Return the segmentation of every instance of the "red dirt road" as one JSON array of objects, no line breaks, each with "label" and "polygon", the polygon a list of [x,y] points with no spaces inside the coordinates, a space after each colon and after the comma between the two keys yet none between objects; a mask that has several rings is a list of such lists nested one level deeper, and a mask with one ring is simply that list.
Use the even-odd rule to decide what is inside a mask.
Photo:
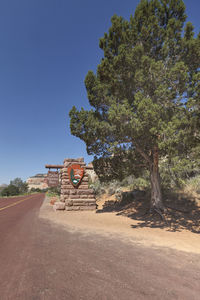
[{"label": "red dirt road", "polygon": [[120,241],[114,237],[108,238],[93,234],[89,235],[68,232],[61,227],[57,226],[38,217],[39,210],[45,195],[39,194],[29,198],[5,199],[0,199],[0,300],[70,300],[77,299],[92,300],[117,299],[121,300],[160,299],[200,300],[200,256],[160,248],[156,249],[130,244]]}]

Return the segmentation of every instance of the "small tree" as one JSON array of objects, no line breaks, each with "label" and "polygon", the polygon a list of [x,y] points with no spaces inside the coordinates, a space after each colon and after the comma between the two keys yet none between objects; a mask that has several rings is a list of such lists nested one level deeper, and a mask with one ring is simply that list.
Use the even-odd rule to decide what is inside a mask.
[{"label": "small tree", "polygon": [[19,193],[20,193],[22,194],[27,192],[28,190],[28,185],[25,181],[24,183],[21,178],[15,178],[15,179],[10,181],[10,184],[15,186],[19,189]]},{"label": "small tree", "polygon": [[[74,106],[70,112],[72,134],[86,142],[88,154],[95,155],[94,165],[99,175],[103,171],[112,175],[116,175],[118,166],[120,163],[122,171],[119,176],[138,170],[143,166],[147,167],[150,171],[151,191],[151,209],[161,213],[165,210],[162,198],[159,170],[159,157],[168,157],[182,153],[187,154],[189,147],[193,140],[188,138],[194,136],[194,129],[197,123],[196,112],[198,89],[200,58],[200,35],[195,39],[192,23],[187,23],[183,29],[186,17],[184,4],[182,0],[142,0],[136,9],[134,16],[131,16],[129,21],[115,15],[111,18],[112,24],[109,30],[100,41],[100,48],[104,51],[104,56],[98,66],[96,75],[90,70],[87,75],[85,81],[89,101],[93,109],[87,112],[83,108],[79,112]],[[193,126],[192,123],[192,112],[193,114]]]}]

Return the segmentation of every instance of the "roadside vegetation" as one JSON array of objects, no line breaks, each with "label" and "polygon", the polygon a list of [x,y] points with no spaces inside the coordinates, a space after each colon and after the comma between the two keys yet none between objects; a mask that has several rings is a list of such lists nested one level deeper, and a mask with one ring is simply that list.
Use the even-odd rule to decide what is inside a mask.
[{"label": "roadside vegetation", "polygon": [[46,195],[50,197],[54,197],[58,198],[60,195],[60,186],[56,187],[50,187],[46,189],[34,188],[28,189],[28,184],[20,178],[16,178],[12,180],[11,180],[9,185],[4,185],[1,187],[0,188],[0,197],[6,197],[19,196],[32,194],[37,193],[46,193]]},{"label": "roadside vegetation", "polygon": [[[102,195],[107,193],[108,195],[119,194],[125,190],[130,191],[142,191],[146,193],[150,191],[150,186],[148,172],[145,173],[144,176],[138,177],[131,175],[125,178],[121,181],[115,180],[109,182],[102,182],[98,179],[94,182],[90,182],[89,185],[94,191],[96,196],[98,197]],[[160,173],[163,179],[162,184],[162,190],[165,195],[169,191],[176,193],[177,192],[182,191],[189,194],[195,194],[200,196],[200,171],[196,174],[194,176],[185,178],[185,177],[178,176],[178,181],[174,181],[174,179],[167,176],[166,172]]]},{"label": "roadside vegetation", "polygon": [[3,188],[0,192],[0,196],[5,197],[21,195],[26,195],[28,192],[28,184],[25,182],[20,178],[16,178],[13,180],[11,180],[9,185]]},{"label": "roadside vegetation", "polygon": [[18,177],[12,180],[11,180],[9,185],[3,185],[0,189],[0,197],[7,197],[18,196],[27,195],[35,193],[45,193],[49,191],[50,190],[51,192],[51,188],[47,189],[33,188],[32,187],[30,191],[28,188],[28,184],[20,178],[19,179]]},{"label": "roadside vegetation", "polygon": [[49,187],[47,190],[46,195],[49,197],[57,197],[57,199],[60,195],[60,186],[56,187]]},{"label": "roadside vegetation", "polygon": [[175,169],[171,168],[173,171],[173,175],[167,172],[168,169],[164,167],[166,162],[164,161],[160,166],[162,181],[162,190],[163,200],[166,210],[163,219],[160,215],[155,213],[149,214],[150,206],[149,200],[151,193],[151,187],[149,181],[149,175],[146,170],[143,175],[139,177],[132,175],[125,177],[122,181],[118,180],[114,180],[109,182],[102,182],[98,179],[94,182],[90,182],[90,188],[93,188],[96,195],[98,207],[97,213],[106,212],[115,212],[119,215],[125,216],[141,222],[138,227],[160,227],[164,228],[165,227],[170,231],[179,231],[185,229],[195,233],[200,233],[200,169],[196,165],[196,170],[194,173],[190,173],[190,169],[188,166],[187,173],[184,167],[177,166]]},{"label": "roadside vegetation", "polygon": [[198,191],[200,140],[200,33],[195,34],[194,26],[190,22],[186,22],[186,9],[183,0],[141,0],[130,20],[126,20],[120,16],[114,15],[111,20],[111,26],[100,40],[99,46],[103,52],[103,57],[100,62],[95,73],[89,70],[85,80],[88,99],[91,106],[90,110],[78,109],[74,106],[70,112],[71,123],[70,121],[71,133],[85,142],[88,154],[94,156],[93,166],[101,184],[96,182],[95,191],[102,191],[109,185],[108,192],[121,187],[122,183],[128,181],[129,188],[149,191],[148,204],[150,214],[156,214],[164,220],[169,208],[165,200],[166,190],[168,194],[173,190],[181,189],[192,186]]}]

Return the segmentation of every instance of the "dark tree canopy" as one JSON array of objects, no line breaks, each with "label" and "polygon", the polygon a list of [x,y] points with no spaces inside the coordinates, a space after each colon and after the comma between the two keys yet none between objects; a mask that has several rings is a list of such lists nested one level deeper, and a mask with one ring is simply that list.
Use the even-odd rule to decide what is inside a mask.
[{"label": "dark tree canopy", "polygon": [[19,188],[17,186],[10,184],[2,190],[1,195],[1,196],[5,197],[3,196],[14,196],[19,194]]},{"label": "dark tree canopy", "polygon": [[[104,56],[97,68],[96,75],[90,70],[86,76],[85,81],[89,102],[93,108],[89,111],[84,110],[78,111],[74,106],[70,113],[72,134],[83,140],[86,144],[88,154],[94,155],[94,165],[99,174],[106,174],[122,176],[144,166],[150,170],[152,191],[151,198],[151,204],[153,208],[163,210],[159,171],[159,157],[168,157],[180,154],[187,155],[191,146],[198,146],[200,137],[199,131],[200,119],[200,34],[195,38],[193,24],[186,22],[185,6],[182,0],[142,0],[128,22],[115,14],[111,20],[112,24],[109,30],[100,41],[99,46],[103,50]],[[122,171],[122,162],[126,168],[126,172]]]}]

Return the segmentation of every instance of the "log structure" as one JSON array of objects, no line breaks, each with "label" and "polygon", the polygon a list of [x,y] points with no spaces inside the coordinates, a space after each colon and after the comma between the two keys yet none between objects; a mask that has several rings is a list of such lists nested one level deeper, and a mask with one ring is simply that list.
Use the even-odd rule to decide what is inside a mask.
[{"label": "log structure", "polygon": [[[65,202],[65,210],[69,211],[88,210],[96,210],[96,200],[94,194],[93,189],[89,189],[88,184],[88,179],[87,168],[83,158],[78,158],[76,159],[66,159],[65,158],[63,167],[60,171],[61,183],[61,192],[60,201]],[[71,178],[70,177],[70,171],[73,167],[74,166],[78,168],[79,166],[80,170],[83,170],[83,176],[80,180],[80,182],[78,185],[74,186]]]},{"label": "log structure", "polygon": [[46,164],[45,167],[46,168],[50,169],[49,170],[53,168],[54,169],[62,169],[63,167],[63,165],[52,165]]}]

